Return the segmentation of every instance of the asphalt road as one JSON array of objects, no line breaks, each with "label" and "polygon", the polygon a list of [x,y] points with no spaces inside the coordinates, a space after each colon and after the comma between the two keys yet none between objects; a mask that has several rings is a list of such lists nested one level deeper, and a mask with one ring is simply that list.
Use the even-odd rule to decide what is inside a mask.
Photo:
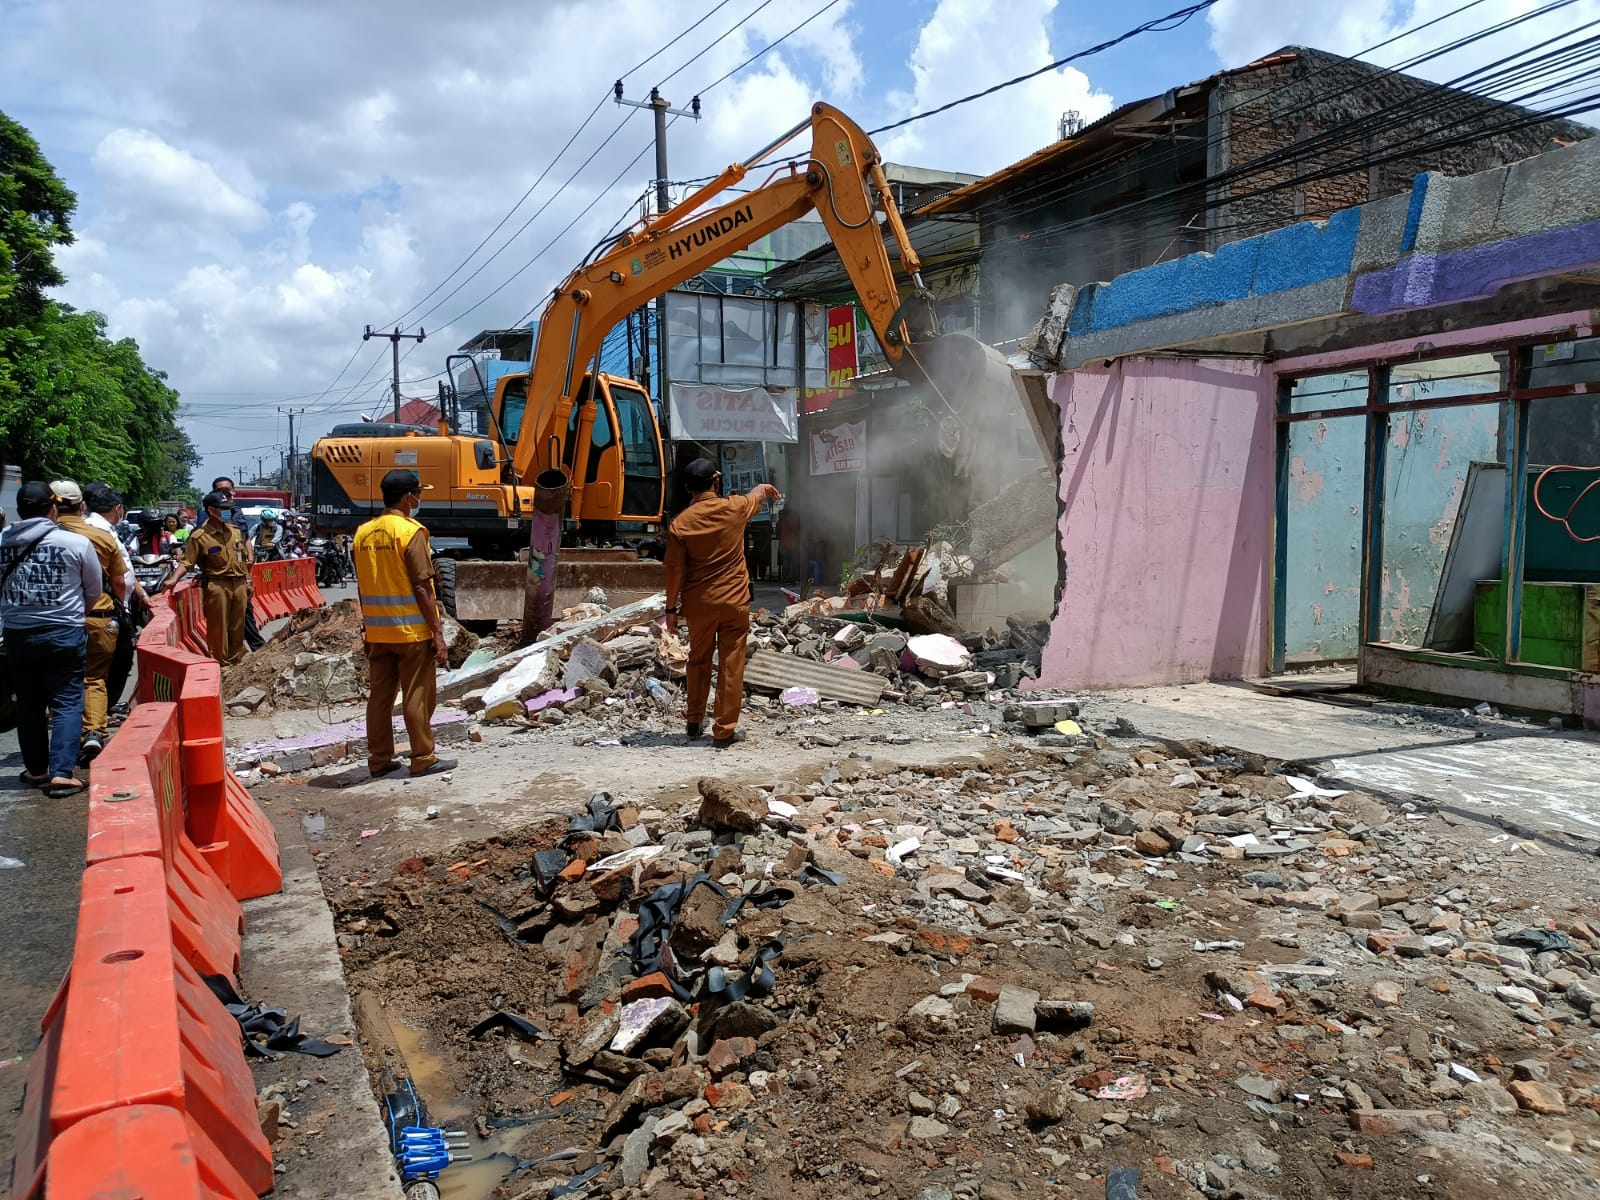
[{"label": "asphalt road", "polygon": [[[70,964],[86,835],[86,793],[64,800],[48,800],[41,791],[24,787],[16,778],[23,768],[15,732],[0,735],[0,1161],[8,1164],[0,1179],[7,1178],[27,1058],[39,1040],[39,1024]],[[3,860],[20,860],[20,867]]]}]

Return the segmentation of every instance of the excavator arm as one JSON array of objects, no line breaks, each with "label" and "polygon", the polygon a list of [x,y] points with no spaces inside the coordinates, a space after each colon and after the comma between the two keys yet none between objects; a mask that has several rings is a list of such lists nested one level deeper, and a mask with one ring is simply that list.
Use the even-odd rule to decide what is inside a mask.
[{"label": "excavator arm", "polygon": [[[606,244],[558,288],[543,313],[526,383],[526,410],[512,454],[513,470],[524,481],[538,472],[566,467],[572,476],[573,514],[582,514],[583,466],[594,415],[572,423],[572,410],[583,390],[586,369],[597,359],[603,338],[629,313],[755,241],[815,209],[836,246],[869,321],[895,371],[913,379],[925,378],[925,361],[914,345],[934,336],[931,303],[921,284],[919,260],[910,244],[883,171],[881,156],[865,131],[837,109],[818,102],[808,119],[764,148],[746,164],[736,164],[673,207]],[[744,179],[764,158],[808,128],[813,135],[809,158],[782,166],[752,191],[708,209],[708,203]],[[889,253],[876,218],[881,211],[916,291],[902,304]],[[507,384],[520,386],[518,376],[502,381],[495,405],[498,413]]]}]

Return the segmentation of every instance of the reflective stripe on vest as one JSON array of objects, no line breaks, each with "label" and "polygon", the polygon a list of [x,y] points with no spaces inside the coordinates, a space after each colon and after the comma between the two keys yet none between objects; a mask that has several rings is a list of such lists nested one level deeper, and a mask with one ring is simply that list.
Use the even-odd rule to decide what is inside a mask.
[{"label": "reflective stripe on vest", "polygon": [[422,527],[419,523],[395,513],[387,512],[361,526],[354,539],[353,552],[366,639],[371,642],[404,643],[428,641],[433,636],[412,591],[404,560],[405,548]]}]

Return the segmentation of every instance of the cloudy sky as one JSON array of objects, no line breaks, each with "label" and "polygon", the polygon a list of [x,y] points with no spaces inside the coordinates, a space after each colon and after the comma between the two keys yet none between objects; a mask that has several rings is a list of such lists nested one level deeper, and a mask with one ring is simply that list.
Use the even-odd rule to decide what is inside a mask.
[{"label": "cloudy sky", "polygon": [[[520,4],[274,0],[0,0],[0,109],[28,126],[79,199],[76,244],[60,253],[67,302],[106,313],[113,336],[132,336],[181,393],[206,476],[276,461],[288,438],[280,407],[304,408],[303,439],[386,404],[389,344],[360,342],[363,326],[427,328],[427,343],[406,347],[407,394],[431,394],[445,354],[476,331],[521,320],[646,190],[651,172],[649,115],[609,103],[617,76],[636,99],[656,84],[678,105],[702,93],[705,119],[671,129],[671,176],[681,179],[712,173],[801,119],[812,99],[829,99],[871,128],[949,101],[1087,47],[1176,8],[1183,0],[722,0],[525,0]],[[966,172],[989,172],[1050,143],[1064,110],[1087,118],[1295,42],[1356,54],[1410,27],[1463,7],[1467,0],[1222,0],[1177,31],[1147,33],[1115,49],[881,138],[890,160]],[[1542,0],[1479,0],[1462,13],[1370,56],[1384,64],[1541,4]],[[1473,53],[1480,61],[1600,16],[1600,0],[1580,0]],[[715,82],[815,12],[821,15],[749,66]]]}]

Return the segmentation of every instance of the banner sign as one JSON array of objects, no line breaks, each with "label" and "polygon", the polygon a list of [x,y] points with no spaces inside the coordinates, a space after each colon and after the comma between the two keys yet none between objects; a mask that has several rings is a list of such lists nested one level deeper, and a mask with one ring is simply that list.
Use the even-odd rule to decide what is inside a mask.
[{"label": "banner sign", "polygon": [[713,385],[674,383],[671,388],[670,428],[673,438],[709,442],[724,441],[798,443],[797,393],[795,389],[768,389],[761,387],[734,389]]},{"label": "banner sign", "polygon": [[852,392],[858,364],[854,305],[829,307],[827,318],[827,387],[823,389],[806,389],[803,400],[805,413],[825,411],[834,401]]},{"label": "banner sign", "polygon": [[[720,448],[722,479],[722,494],[728,496],[747,493],[761,483],[768,482],[765,445],[761,443],[738,443],[734,444],[723,444]],[[772,508],[772,501],[764,501],[761,506],[760,514],[769,514]],[[757,519],[766,519],[765,515],[758,515]]]},{"label": "banner sign", "polygon": [[811,460],[811,476],[817,476],[865,470],[866,463],[866,421],[846,423],[812,433],[810,438]]}]

